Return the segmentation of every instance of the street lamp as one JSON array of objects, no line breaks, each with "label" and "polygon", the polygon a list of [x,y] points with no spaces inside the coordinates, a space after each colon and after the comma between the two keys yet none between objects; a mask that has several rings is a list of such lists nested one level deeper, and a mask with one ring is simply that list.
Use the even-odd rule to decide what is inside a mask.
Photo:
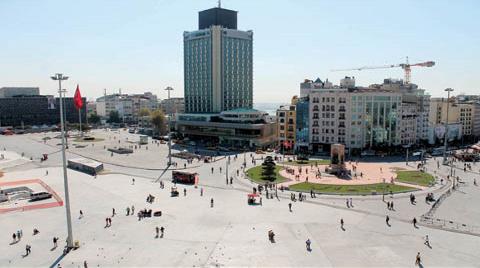
[{"label": "street lamp", "polygon": [[447,105],[446,116],[445,127],[444,144],[444,148],[443,161],[445,165],[447,161],[447,155],[448,137],[448,133],[449,115],[449,104],[450,92],[454,91],[453,90],[452,88],[448,88],[444,90],[447,92]]},{"label": "street lamp", "polygon": [[[168,119],[168,166],[171,165],[171,132],[171,114],[169,114]],[[168,92],[168,100],[170,100],[170,91],[174,90],[173,89],[172,87],[168,86],[168,87],[164,89]]]},{"label": "street lamp", "polygon": [[63,99],[63,93],[67,90],[63,90],[61,85],[62,81],[67,80],[69,76],[65,76],[60,73],[58,73],[51,77],[52,80],[58,81],[59,85],[59,90],[58,90],[60,98],[59,100],[60,112],[61,129],[62,153],[63,169],[64,181],[65,199],[65,203],[67,223],[68,234],[67,241],[67,248],[73,248],[73,239],[71,218],[70,205],[68,184],[67,171],[66,161],[65,144],[65,132],[63,106],[64,106]]}]

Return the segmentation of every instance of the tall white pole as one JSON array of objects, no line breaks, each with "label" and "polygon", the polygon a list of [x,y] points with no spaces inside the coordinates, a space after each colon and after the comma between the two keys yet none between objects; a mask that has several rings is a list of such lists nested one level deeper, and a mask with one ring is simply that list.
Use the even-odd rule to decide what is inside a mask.
[{"label": "tall white pole", "polygon": [[66,213],[68,234],[67,239],[67,248],[73,248],[73,236],[71,218],[70,204],[69,195],[68,181],[67,174],[66,155],[65,150],[65,132],[63,106],[63,92],[61,84],[62,80],[66,80],[69,78],[61,74],[57,74],[51,78],[54,80],[58,80],[59,84],[59,92],[60,100],[59,98],[60,108],[61,134],[62,148],[62,159],[64,180],[65,202]]},{"label": "tall white pole", "polygon": [[[169,114],[168,117],[168,165],[171,165],[172,161],[171,160],[171,125],[171,114]],[[170,91],[174,89],[172,87],[168,87],[164,90],[167,90],[168,94],[168,100],[170,100]]]},{"label": "tall white pole", "polygon": [[79,108],[79,126],[80,136],[83,137],[82,127],[81,116],[81,108]]},{"label": "tall white pole", "polygon": [[444,144],[444,148],[443,161],[445,165],[447,161],[447,154],[448,138],[448,134],[449,116],[449,104],[450,92],[454,90],[450,88],[448,88],[444,90],[447,91],[447,103],[446,116],[445,127]]}]

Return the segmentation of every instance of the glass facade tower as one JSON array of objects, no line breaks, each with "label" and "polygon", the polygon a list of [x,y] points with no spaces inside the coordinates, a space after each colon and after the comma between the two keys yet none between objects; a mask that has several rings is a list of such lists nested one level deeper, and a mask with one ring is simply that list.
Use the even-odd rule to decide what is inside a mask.
[{"label": "glass facade tower", "polygon": [[227,28],[229,23],[222,23],[222,25],[211,25],[207,28],[200,29],[192,32],[184,32],[184,67],[185,113],[215,113],[240,108],[252,108],[253,104],[253,32]]}]

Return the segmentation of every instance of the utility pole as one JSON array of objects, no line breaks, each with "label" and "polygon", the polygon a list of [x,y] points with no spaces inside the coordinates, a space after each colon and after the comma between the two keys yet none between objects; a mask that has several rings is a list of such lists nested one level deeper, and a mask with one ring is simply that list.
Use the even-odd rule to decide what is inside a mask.
[{"label": "utility pole", "polygon": [[444,146],[443,163],[446,164],[447,162],[447,154],[448,138],[448,134],[449,116],[449,104],[450,92],[454,91],[453,90],[452,88],[448,88],[444,90],[447,92],[447,105],[446,114],[445,129],[444,142]]},{"label": "utility pole", "polygon": [[[169,114],[168,117],[168,166],[170,166],[172,162],[171,161],[171,114]],[[170,91],[174,90],[173,89],[172,87],[168,86],[168,87],[164,89],[168,92],[168,100],[170,100]]]},{"label": "utility pole", "polygon": [[61,85],[62,81],[67,80],[69,76],[65,76],[60,73],[58,73],[51,77],[52,80],[58,81],[59,85],[59,93],[60,97],[59,101],[60,105],[60,116],[61,126],[62,156],[63,170],[64,180],[65,200],[66,216],[68,233],[67,240],[67,248],[73,248],[73,239],[71,217],[70,206],[69,193],[67,173],[66,158],[65,147],[66,149],[66,143],[64,118],[64,114],[63,109],[64,109],[63,96],[62,96],[65,90],[63,90]]}]

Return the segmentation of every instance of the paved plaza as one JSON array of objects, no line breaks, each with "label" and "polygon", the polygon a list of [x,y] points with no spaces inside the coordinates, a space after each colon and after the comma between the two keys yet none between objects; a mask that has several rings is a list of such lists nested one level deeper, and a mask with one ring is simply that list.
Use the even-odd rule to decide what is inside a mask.
[{"label": "paved plaza", "polygon": [[[102,140],[94,142],[72,142],[67,153],[67,159],[82,157],[104,162],[105,171],[95,177],[68,169],[74,238],[81,247],[63,256],[63,249],[67,235],[64,206],[41,208],[0,213],[0,267],[56,267],[58,263],[63,267],[83,267],[85,261],[91,267],[179,266],[184,267],[239,266],[298,267],[314,266],[385,267],[414,267],[416,253],[421,252],[423,267],[479,267],[480,222],[480,187],[474,186],[473,179],[480,181],[480,164],[474,164],[472,171],[464,172],[460,163],[456,163],[455,175],[461,177],[462,182],[453,192],[449,181],[416,191],[417,204],[410,204],[409,193],[384,196],[352,196],[318,195],[314,199],[307,193],[305,202],[290,201],[290,191],[278,192],[278,198],[269,199],[262,193],[262,205],[252,206],[247,205],[247,196],[256,185],[246,178],[242,169],[244,154],[232,154],[226,177],[226,157],[218,156],[213,164],[196,161],[190,164],[176,157],[177,168],[199,173],[198,187],[178,184],[179,197],[171,197],[171,170],[159,178],[166,166],[168,150],[165,144],[150,143],[134,150],[130,155],[113,155],[104,148],[115,146],[132,147],[140,137],[122,130],[114,131],[93,131],[94,136]],[[0,189],[6,188],[1,184],[31,179],[39,179],[64,199],[63,177],[58,133],[0,136],[0,150],[9,158],[0,163],[0,169],[5,173],[0,179]],[[451,168],[444,166],[437,167],[436,159],[429,159],[426,171],[444,178]],[[437,197],[446,196],[434,210],[425,201],[426,194],[431,192]],[[162,212],[162,216],[139,219],[136,213],[143,209]],[[394,167],[406,167],[404,162],[382,162],[382,174]],[[249,152],[245,156],[247,169],[252,167],[251,154],[261,165],[261,156]],[[23,232],[22,240],[14,243],[11,235],[19,230]],[[156,237],[156,227],[164,227],[164,237]],[[270,229],[276,234],[274,243],[270,242],[267,235]],[[434,223],[419,220],[428,212]],[[145,202],[149,193],[156,198],[152,203]],[[127,216],[127,207],[136,209],[134,215]],[[387,209],[386,202],[395,202],[394,210]],[[26,244],[31,246],[31,253],[24,257]],[[352,197],[353,207],[347,207],[345,201]],[[193,149],[176,146],[174,152]],[[51,242],[54,237],[59,237],[58,248]],[[111,217],[112,225],[106,228],[105,219]],[[306,239],[311,241],[311,251],[306,250]],[[40,162],[41,154],[48,154],[48,160]],[[411,222],[414,217],[419,221],[416,229]],[[368,167],[367,163],[360,160],[358,167]],[[411,162],[408,168],[415,169],[417,163]],[[424,244],[427,234],[431,247]],[[231,177],[234,183],[226,183],[226,179]],[[339,222],[342,218],[344,222],[343,230]],[[40,232],[33,236],[34,227]],[[445,224],[451,221],[461,225]],[[292,212],[287,206],[292,202]],[[113,207],[117,215],[111,215]],[[386,224],[387,214],[391,220]]]}]

